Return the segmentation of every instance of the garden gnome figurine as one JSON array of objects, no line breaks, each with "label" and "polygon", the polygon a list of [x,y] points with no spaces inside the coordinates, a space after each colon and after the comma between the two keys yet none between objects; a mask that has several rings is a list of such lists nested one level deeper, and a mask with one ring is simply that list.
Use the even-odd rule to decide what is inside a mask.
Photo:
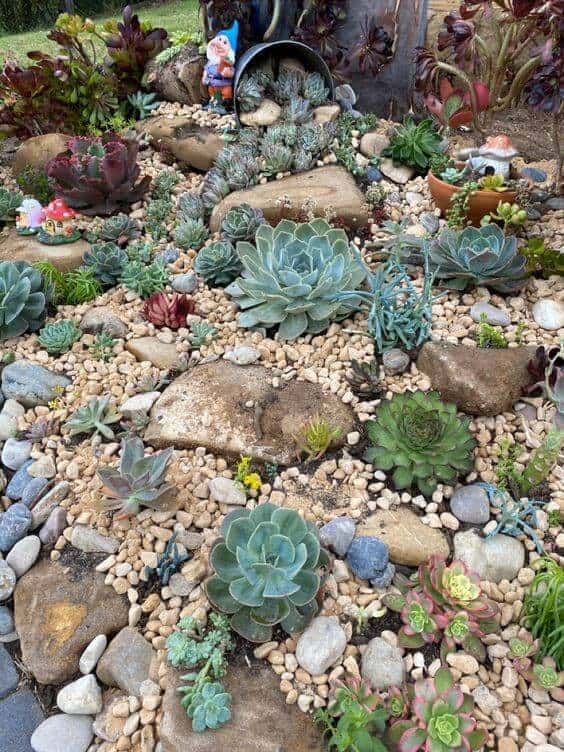
[{"label": "garden gnome figurine", "polygon": [[20,235],[32,235],[36,234],[41,226],[44,216],[43,208],[38,200],[31,198],[25,198],[17,209],[16,224],[16,232]]},{"label": "garden gnome figurine", "polygon": [[38,240],[47,245],[56,245],[70,243],[75,241],[80,238],[80,231],[75,228],[75,219],[76,215],[73,209],[67,206],[66,202],[62,199],[55,199],[49,203],[43,212],[44,216],[40,230],[38,234]]},{"label": "garden gnome figurine", "polygon": [[210,97],[209,108],[224,115],[233,98],[233,81],[235,73],[235,59],[239,28],[239,21],[234,21],[231,27],[218,33],[207,45],[207,62],[205,66],[202,81],[207,87]]},{"label": "garden gnome figurine", "polygon": [[500,135],[487,138],[485,143],[475,152],[470,156],[469,163],[472,170],[482,175],[489,174],[498,174],[503,176],[507,180],[510,176],[511,160],[518,155],[518,152],[507,135]]}]

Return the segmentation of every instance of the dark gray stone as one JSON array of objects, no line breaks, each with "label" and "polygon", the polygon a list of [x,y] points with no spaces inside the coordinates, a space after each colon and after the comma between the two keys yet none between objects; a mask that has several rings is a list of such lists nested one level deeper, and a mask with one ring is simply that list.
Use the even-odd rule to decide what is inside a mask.
[{"label": "dark gray stone", "polygon": [[420,224],[424,227],[429,234],[433,234],[438,231],[440,225],[438,217],[433,214],[429,212],[424,212],[419,216],[418,220]]},{"label": "dark gray stone", "polygon": [[395,574],[396,569],[395,564],[389,563],[383,572],[379,575],[371,579],[370,582],[371,586],[377,588],[385,588],[389,587]]},{"label": "dark gray stone", "polygon": [[482,314],[485,314],[487,323],[499,326],[509,326],[511,322],[509,315],[504,311],[484,301],[478,301],[470,308],[470,316],[474,322],[480,322]]},{"label": "dark gray stone", "polygon": [[48,479],[40,477],[34,477],[25,487],[21,497],[21,502],[30,508],[40,499],[50,482]]},{"label": "dark gray stone", "polygon": [[33,693],[27,689],[21,689],[0,702],[0,752],[34,752],[30,742],[31,735],[43,720],[43,713]]},{"label": "dark gray stone", "polygon": [[547,178],[547,173],[544,171],[537,168],[531,167],[524,167],[521,171],[521,176],[535,182],[539,183],[543,183]]},{"label": "dark gray stone", "polygon": [[66,510],[63,508],[58,506],[52,510],[47,520],[41,528],[39,533],[39,537],[43,545],[48,546],[54,546],[57,540],[62,533],[66,526]]},{"label": "dark gray stone", "polygon": [[12,614],[10,610],[7,606],[0,606],[0,635],[6,635],[11,633],[14,629],[14,623]]},{"label": "dark gray stone", "polygon": [[552,210],[564,210],[564,197],[555,197],[549,198],[545,203],[545,208]]},{"label": "dark gray stone", "polygon": [[381,539],[370,536],[362,536],[354,539],[349,548],[347,555],[347,562],[354,574],[362,579],[369,580],[377,580],[384,574],[389,562],[389,554],[387,545]]},{"label": "dark gray stone", "polygon": [[473,484],[457,489],[454,493],[450,501],[450,508],[453,515],[460,521],[475,524],[484,524],[488,522],[490,518],[490,504],[488,495],[486,489],[479,484]]},{"label": "dark gray stone", "polygon": [[12,658],[3,645],[0,645],[0,699],[5,697],[17,687],[19,680],[19,676]]},{"label": "dark gray stone", "polygon": [[0,551],[6,553],[26,534],[31,524],[31,512],[24,504],[17,502],[9,507],[7,511],[0,517]]},{"label": "dark gray stone", "polygon": [[351,544],[355,534],[356,524],[350,517],[342,516],[332,520],[321,528],[319,532],[320,538],[322,545],[328,547],[338,555],[342,557],[346,554]]},{"label": "dark gray stone", "polygon": [[410,367],[410,358],[404,351],[399,348],[392,348],[383,352],[382,361],[386,374],[391,375],[396,375],[404,372]]},{"label": "dark gray stone", "polygon": [[19,501],[22,497],[24,490],[33,478],[27,472],[27,468],[32,464],[34,460],[30,459],[19,468],[10,481],[5,492],[8,497],[9,498],[14,501]]},{"label": "dark gray stone", "polygon": [[19,360],[4,368],[2,372],[2,389],[4,396],[15,400],[25,407],[29,408],[47,404],[58,396],[58,388],[65,388],[72,382],[67,377],[60,375],[29,361]]}]

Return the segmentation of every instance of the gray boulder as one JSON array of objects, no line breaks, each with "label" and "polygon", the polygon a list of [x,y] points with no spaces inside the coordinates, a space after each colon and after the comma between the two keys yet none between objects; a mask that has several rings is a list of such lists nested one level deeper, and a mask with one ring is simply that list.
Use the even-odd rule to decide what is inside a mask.
[{"label": "gray boulder", "polygon": [[405,670],[400,649],[391,645],[379,636],[370,641],[362,657],[361,672],[363,678],[367,680],[374,689],[385,689],[391,686],[401,686],[404,680]]},{"label": "gray boulder", "polygon": [[72,382],[66,377],[55,373],[41,366],[26,360],[19,360],[3,368],[2,374],[2,390],[5,397],[15,400],[25,407],[30,408],[40,405],[46,405],[57,396],[59,389],[64,389]]}]

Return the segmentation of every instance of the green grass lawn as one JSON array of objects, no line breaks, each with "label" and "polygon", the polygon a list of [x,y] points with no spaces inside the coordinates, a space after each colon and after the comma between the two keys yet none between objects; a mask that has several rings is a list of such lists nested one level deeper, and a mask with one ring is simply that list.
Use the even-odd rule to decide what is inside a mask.
[{"label": "green grass lawn", "polygon": [[[179,31],[196,31],[198,27],[198,0],[173,0],[166,4],[152,5],[148,3],[131,3],[142,21],[148,21],[154,26],[164,27],[170,34]],[[0,61],[8,57],[25,63],[27,51],[40,50],[53,54],[57,53],[57,45],[46,38],[49,29],[44,29],[10,35],[0,35]],[[114,12],[94,18],[99,24],[110,18],[119,17],[119,10]]]}]

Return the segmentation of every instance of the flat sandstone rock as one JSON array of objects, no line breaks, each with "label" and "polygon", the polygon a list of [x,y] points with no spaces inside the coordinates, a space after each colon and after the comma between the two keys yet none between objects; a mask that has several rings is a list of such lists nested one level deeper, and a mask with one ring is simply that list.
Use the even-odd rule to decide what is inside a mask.
[{"label": "flat sandstone rock", "polygon": [[[352,410],[337,397],[329,393],[324,393],[319,385],[303,382],[292,381],[285,388],[275,389],[271,386],[272,372],[261,366],[239,366],[227,361],[218,361],[195,367],[179,377],[165,390],[151,410],[151,420],[144,437],[146,442],[158,448],[170,446],[187,449],[202,446],[215,453],[239,456],[245,453],[260,461],[272,461],[287,465],[295,461],[293,436],[307,420],[318,414],[341,429],[341,439],[333,445],[341,447],[347,434],[354,430],[355,418]],[[256,408],[244,407],[249,401],[253,401]]]},{"label": "flat sandstone rock", "polygon": [[[369,210],[363,195],[351,174],[341,166],[327,166],[290,176],[229,194],[215,208],[210,219],[210,232],[217,232],[226,213],[232,208],[246,202],[255,208],[262,210],[270,224],[277,224],[282,218],[297,219],[302,214],[304,204],[312,199],[316,202],[312,209],[316,216],[325,217],[328,210],[350,227],[356,228],[366,226],[369,222]],[[284,208],[279,201],[281,196],[288,197],[291,206]]]},{"label": "flat sandstone rock", "polygon": [[22,236],[17,234],[15,229],[11,229],[7,235],[0,234],[0,261],[25,261],[31,264],[41,261],[50,261],[58,270],[65,271],[79,267],[83,261],[83,255],[90,247],[87,241],[79,239],[72,243],[52,246],[40,243],[34,236]]}]

